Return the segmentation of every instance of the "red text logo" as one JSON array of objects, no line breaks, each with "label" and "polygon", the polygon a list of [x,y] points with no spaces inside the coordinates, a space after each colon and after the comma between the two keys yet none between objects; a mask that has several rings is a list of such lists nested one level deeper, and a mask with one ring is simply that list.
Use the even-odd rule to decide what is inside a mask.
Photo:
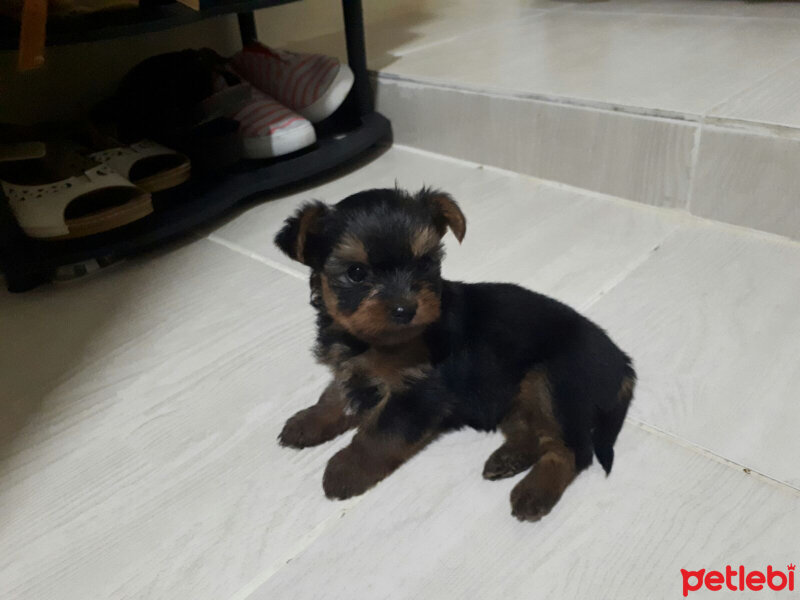
[{"label": "red text logo", "polygon": [[748,571],[741,565],[736,569],[727,564],[724,572],[720,571],[703,569],[692,571],[681,569],[683,585],[683,596],[687,597],[689,593],[704,588],[711,591],[720,591],[724,587],[732,591],[759,591],[763,589],[778,591],[784,590],[795,591],[795,564],[788,564],[785,571],[768,566],[765,572],[757,570]]}]

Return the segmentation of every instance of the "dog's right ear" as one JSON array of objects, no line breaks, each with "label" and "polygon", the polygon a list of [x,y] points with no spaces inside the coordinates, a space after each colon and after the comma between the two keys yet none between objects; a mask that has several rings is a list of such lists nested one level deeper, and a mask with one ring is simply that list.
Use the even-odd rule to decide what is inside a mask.
[{"label": "dog's right ear", "polygon": [[278,248],[291,258],[315,269],[321,268],[323,236],[323,220],[330,210],[328,206],[322,202],[314,201],[305,204],[297,210],[295,214],[286,220],[283,227],[277,234],[274,241]]}]

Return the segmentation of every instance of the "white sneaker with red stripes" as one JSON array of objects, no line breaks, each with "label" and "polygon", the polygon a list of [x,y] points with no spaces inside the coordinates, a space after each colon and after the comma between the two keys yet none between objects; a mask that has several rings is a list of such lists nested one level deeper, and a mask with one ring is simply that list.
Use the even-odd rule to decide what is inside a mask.
[{"label": "white sneaker with red stripes", "polygon": [[350,68],[333,57],[315,54],[304,54],[275,50],[258,43],[251,43],[231,58],[231,64],[238,73],[260,90],[276,99],[312,122],[318,122],[330,116],[343,102],[353,85],[354,77]]},{"label": "white sneaker with red stripes", "polygon": [[[316,140],[315,128],[309,121],[249,84],[244,83],[250,90],[250,97],[243,101],[229,116],[240,123],[239,135],[242,141],[242,157],[252,159],[259,159],[275,157],[291,153],[313,144]],[[223,92],[227,83],[220,76],[215,83],[218,92]]]}]

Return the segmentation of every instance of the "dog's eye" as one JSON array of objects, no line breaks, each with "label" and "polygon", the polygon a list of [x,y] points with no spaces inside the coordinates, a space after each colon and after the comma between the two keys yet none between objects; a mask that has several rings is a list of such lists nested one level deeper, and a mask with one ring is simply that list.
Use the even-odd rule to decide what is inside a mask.
[{"label": "dog's eye", "polygon": [[367,271],[365,267],[357,264],[353,264],[348,268],[347,273],[348,278],[352,281],[357,283],[364,281],[367,275]]}]

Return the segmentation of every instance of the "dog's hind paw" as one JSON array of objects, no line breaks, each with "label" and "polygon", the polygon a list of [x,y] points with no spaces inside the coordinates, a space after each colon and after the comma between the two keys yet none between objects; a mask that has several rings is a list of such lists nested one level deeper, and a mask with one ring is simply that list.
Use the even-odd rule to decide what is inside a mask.
[{"label": "dog's hind paw", "polygon": [[483,471],[483,478],[490,480],[496,480],[511,477],[526,470],[532,466],[534,462],[534,457],[531,452],[505,444],[492,453],[485,463]]}]

